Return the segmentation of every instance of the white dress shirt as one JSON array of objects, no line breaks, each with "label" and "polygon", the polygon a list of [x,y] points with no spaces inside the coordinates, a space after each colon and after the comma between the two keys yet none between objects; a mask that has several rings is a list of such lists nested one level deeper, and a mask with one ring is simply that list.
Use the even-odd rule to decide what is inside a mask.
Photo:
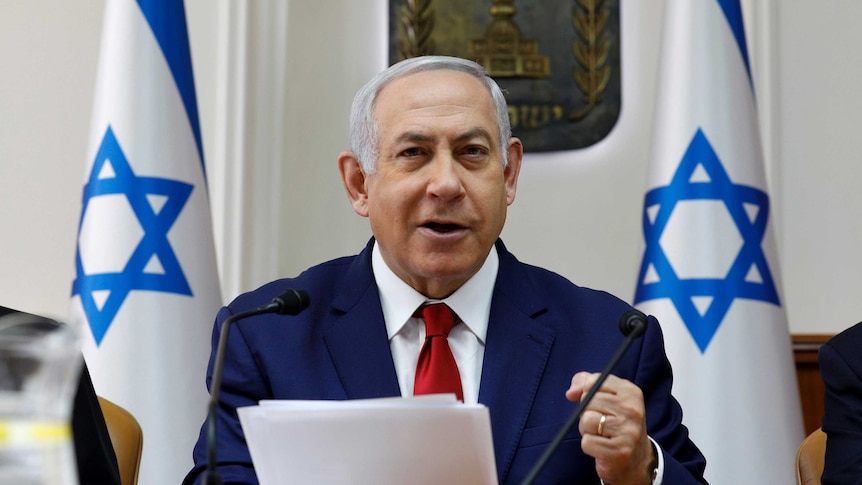
[{"label": "white dress shirt", "polygon": [[448,342],[459,370],[465,403],[477,403],[486,336],[493,290],[499,264],[497,251],[493,247],[481,269],[454,293],[443,300],[431,300],[415,290],[394,274],[384,261],[376,242],[372,254],[372,266],[379,293],[392,354],[402,396],[412,396],[415,374],[419,355],[425,339],[425,326],[422,318],[413,317],[414,312],[425,303],[440,301],[448,305],[456,315],[457,321],[449,335]]}]

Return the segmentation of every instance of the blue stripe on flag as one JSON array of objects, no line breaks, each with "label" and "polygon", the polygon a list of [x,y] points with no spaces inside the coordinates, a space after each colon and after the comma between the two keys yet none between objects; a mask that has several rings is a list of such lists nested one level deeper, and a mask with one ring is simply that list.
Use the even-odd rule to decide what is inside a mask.
[{"label": "blue stripe on flag", "polygon": [[727,20],[735,38],[744,62],[749,79],[751,82],[751,74],[745,34],[741,8],[739,0],[717,0]]},{"label": "blue stripe on flag", "polygon": [[206,178],[194,80],[191,62],[190,51],[183,0],[136,0],[150,27],[164,55],[183,101],[195,139],[201,162],[201,168]]}]

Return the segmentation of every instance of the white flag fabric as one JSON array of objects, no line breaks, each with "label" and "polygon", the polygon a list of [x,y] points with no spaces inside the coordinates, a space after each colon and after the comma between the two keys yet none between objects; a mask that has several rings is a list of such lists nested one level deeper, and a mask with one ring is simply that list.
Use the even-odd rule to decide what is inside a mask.
[{"label": "white flag fabric", "polygon": [[144,445],[139,483],[157,485],[179,482],[192,466],[192,450],[206,412],[208,395],[204,382],[213,319],[221,304],[200,133],[183,0],[107,0],[84,182],[70,320],[82,328],[84,354],[97,393],[129,410],[143,427]]},{"label": "white flag fabric", "polygon": [[666,0],[653,144],[643,214],[644,252],[635,295],[635,306],[658,317],[665,332],[667,351],[675,372],[674,393],[681,403],[692,438],[707,458],[706,479],[717,484],[758,483],[795,483],[794,456],[803,435],[798,388],[795,380],[790,337],[780,295],[779,275],[755,103],[739,0]]}]

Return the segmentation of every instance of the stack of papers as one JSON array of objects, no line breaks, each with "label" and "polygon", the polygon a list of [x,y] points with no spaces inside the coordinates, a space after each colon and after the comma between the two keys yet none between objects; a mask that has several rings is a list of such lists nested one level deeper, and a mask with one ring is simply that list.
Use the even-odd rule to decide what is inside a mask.
[{"label": "stack of papers", "polygon": [[429,395],[410,398],[390,398],[340,401],[261,401],[258,406],[239,408],[238,412],[260,485],[278,485],[288,483],[355,484],[496,484],[497,480],[488,410],[484,405],[460,403],[453,395]]}]

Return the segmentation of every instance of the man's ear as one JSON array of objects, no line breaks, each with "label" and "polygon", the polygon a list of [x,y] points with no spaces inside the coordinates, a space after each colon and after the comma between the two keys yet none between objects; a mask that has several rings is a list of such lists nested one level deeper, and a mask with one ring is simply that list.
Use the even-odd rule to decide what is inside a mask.
[{"label": "man's ear", "polygon": [[364,217],[368,217],[368,198],[366,184],[366,175],[363,170],[359,161],[353,152],[345,151],[338,156],[338,164],[346,194],[356,213]]},{"label": "man's ear", "polygon": [[523,147],[521,142],[517,137],[512,137],[507,147],[508,161],[507,165],[504,170],[504,176],[506,187],[507,205],[510,205],[514,202],[517,188],[517,183],[519,176],[523,154]]}]

